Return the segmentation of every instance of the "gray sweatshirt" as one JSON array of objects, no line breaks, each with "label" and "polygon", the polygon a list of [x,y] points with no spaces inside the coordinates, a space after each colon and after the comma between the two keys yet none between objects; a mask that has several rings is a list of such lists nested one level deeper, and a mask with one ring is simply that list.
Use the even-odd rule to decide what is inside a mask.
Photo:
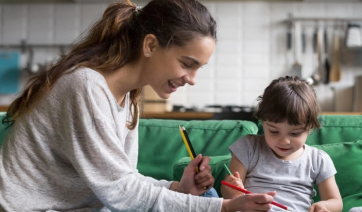
[{"label": "gray sweatshirt", "polygon": [[138,126],[133,130],[129,130],[124,124],[132,119],[129,109],[129,95],[127,95],[124,109],[118,105],[103,76],[94,70],[87,68],[81,68],[60,78],[49,94],[38,103],[32,112],[21,117],[16,121],[5,139],[0,152],[0,211],[150,211],[221,211],[222,198],[206,198],[178,193],[168,189],[172,182],[155,179],[141,175],[136,168],[138,155]]}]

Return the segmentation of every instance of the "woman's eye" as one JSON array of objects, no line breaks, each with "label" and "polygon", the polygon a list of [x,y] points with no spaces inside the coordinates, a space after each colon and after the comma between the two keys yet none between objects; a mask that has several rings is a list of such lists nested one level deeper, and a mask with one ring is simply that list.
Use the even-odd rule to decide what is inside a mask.
[{"label": "woman's eye", "polygon": [[181,62],[184,68],[191,68],[192,65],[189,65],[185,63]]},{"label": "woman's eye", "polygon": [[271,134],[278,134],[280,132],[276,131],[270,131]]}]

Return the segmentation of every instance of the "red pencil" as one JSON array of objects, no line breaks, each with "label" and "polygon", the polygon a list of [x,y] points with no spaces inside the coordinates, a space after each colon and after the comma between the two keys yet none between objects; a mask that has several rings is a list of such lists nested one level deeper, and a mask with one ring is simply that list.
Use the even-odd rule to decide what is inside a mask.
[{"label": "red pencil", "polygon": [[[242,192],[246,194],[248,194],[253,193],[249,191],[236,186],[225,181],[221,181],[221,183],[232,188]],[[292,210],[288,209],[289,208],[283,205],[273,201],[274,202],[270,203],[281,208],[285,210],[291,211]]]}]

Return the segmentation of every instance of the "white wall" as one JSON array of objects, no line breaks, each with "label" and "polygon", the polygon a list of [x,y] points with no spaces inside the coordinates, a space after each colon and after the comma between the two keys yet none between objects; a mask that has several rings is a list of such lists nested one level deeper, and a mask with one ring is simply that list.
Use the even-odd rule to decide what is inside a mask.
[{"label": "white wall", "polygon": [[[346,2],[341,0],[340,2],[280,2],[202,1],[209,9],[218,23],[218,41],[216,49],[208,64],[199,71],[196,86],[187,86],[172,95],[169,101],[173,104],[202,107],[211,104],[255,106],[255,99],[260,95],[272,79],[289,74],[294,61],[292,52],[286,49],[286,38],[287,26],[283,21],[287,19],[290,12],[296,17],[361,18],[362,3]],[[82,3],[76,4],[0,4],[0,45],[11,44],[19,44],[21,40],[25,40],[30,44],[69,44],[98,17],[102,14],[108,4]],[[340,82],[315,87],[319,101],[324,111],[351,111],[353,102],[352,93],[355,75],[362,75],[362,65],[359,61],[362,57],[360,52],[344,48],[342,54],[342,78]],[[316,65],[316,60],[312,53],[312,33],[314,29],[314,22],[304,22],[303,26],[307,34],[307,45],[306,52],[302,57],[303,76],[308,78],[313,72]],[[35,62],[44,62],[53,60],[61,52],[57,49],[36,49]],[[0,95],[0,105],[8,105],[14,97],[13,95],[8,96]],[[332,56],[332,37],[329,36],[329,55]],[[333,23],[327,23],[328,31],[330,36],[333,29]],[[28,76],[24,72],[22,83],[23,87]],[[336,95],[332,92],[333,87],[336,91]]]}]

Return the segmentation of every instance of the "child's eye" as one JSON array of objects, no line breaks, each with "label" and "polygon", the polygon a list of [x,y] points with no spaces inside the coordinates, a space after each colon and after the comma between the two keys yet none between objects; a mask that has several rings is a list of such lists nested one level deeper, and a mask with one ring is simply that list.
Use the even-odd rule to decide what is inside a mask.
[{"label": "child's eye", "polygon": [[302,133],[291,133],[292,136],[296,137],[300,135]]},{"label": "child's eye", "polygon": [[278,134],[280,132],[276,131],[270,131],[271,134]]}]

